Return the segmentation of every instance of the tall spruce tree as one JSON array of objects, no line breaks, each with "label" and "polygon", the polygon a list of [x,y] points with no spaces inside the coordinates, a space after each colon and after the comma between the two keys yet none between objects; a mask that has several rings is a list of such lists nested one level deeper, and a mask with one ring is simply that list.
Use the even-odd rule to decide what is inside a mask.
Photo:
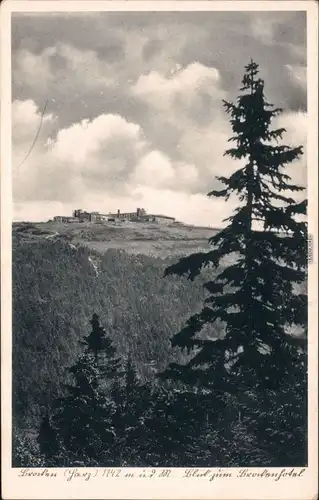
[{"label": "tall spruce tree", "polygon": [[[238,395],[240,385],[243,394],[252,389],[263,391],[278,388],[287,377],[293,380],[296,371],[306,369],[301,351],[305,343],[304,336],[293,336],[290,331],[291,325],[298,325],[305,330],[307,318],[307,296],[294,288],[306,280],[306,222],[296,220],[295,214],[306,214],[306,201],[296,202],[292,197],[294,192],[303,191],[302,187],[293,184],[284,168],[302,155],[302,146],[292,147],[280,143],[285,128],[271,129],[271,121],[283,111],[268,103],[264,93],[264,82],[259,77],[258,65],[252,61],[247,66],[242,82],[241,92],[235,103],[222,101],[229,118],[234,135],[228,140],[235,143],[234,147],[227,150],[224,154],[234,160],[241,160],[243,165],[229,177],[219,176],[218,180],[224,185],[223,189],[210,191],[207,196],[221,197],[227,201],[231,195],[237,196],[238,205],[232,216],[226,219],[227,226],[209,239],[212,248],[209,252],[192,254],[166,269],[165,274],[187,274],[191,281],[198,275],[203,267],[216,268],[212,273],[212,279],[204,285],[209,294],[202,311],[190,317],[185,327],[172,338],[172,345],[195,352],[191,360],[185,364],[170,364],[162,377],[181,381],[185,383],[209,387],[217,393],[231,392]],[[224,336],[218,339],[214,332],[214,323],[219,321],[224,325]],[[200,336],[203,327],[211,329],[210,335]]]}]

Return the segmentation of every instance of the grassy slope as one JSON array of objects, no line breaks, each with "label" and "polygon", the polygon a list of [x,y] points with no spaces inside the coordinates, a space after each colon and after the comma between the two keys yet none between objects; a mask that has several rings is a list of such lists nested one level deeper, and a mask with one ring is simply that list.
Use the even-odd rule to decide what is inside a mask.
[{"label": "grassy slope", "polygon": [[156,224],[142,223],[126,223],[118,224],[114,223],[102,224],[78,223],[66,224],[51,222],[49,223],[39,223],[30,225],[19,223],[14,224],[15,233],[21,235],[24,241],[32,242],[39,239],[64,239],[75,245],[85,245],[97,251],[102,253],[111,248],[122,249],[131,254],[141,254],[164,258],[169,256],[187,254],[199,250],[208,249],[208,239],[216,230],[208,228],[175,224],[169,226]]}]

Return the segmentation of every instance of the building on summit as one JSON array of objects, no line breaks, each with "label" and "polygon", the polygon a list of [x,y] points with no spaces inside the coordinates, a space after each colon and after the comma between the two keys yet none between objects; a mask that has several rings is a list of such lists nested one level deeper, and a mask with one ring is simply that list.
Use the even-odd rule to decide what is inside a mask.
[{"label": "building on summit", "polygon": [[163,224],[169,224],[175,222],[175,218],[164,215],[155,214],[149,214],[142,208],[137,208],[135,212],[122,212],[118,209],[117,213],[102,214],[96,211],[92,212],[88,212],[81,209],[75,209],[73,212],[72,217],[60,216],[55,216],[53,220],[56,222],[70,223],[75,222],[90,222],[94,223],[113,222],[151,222]]},{"label": "building on summit", "polygon": [[155,222],[163,224],[170,224],[174,222],[175,222],[175,218],[163,215],[152,215],[152,222]]}]

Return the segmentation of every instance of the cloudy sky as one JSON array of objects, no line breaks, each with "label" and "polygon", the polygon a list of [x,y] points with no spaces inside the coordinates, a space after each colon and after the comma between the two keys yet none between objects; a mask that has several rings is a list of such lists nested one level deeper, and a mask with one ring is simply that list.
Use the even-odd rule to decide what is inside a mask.
[{"label": "cloudy sky", "polygon": [[[14,216],[16,220],[43,220],[57,214],[71,214],[73,207],[105,212],[143,207],[149,212],[171,215],[184,222],[217,226],[228,213],[233,204],[207,198],[206,193],[217,185],[215,175],[229,175],[238,165],[222,156],[231,133],[222,105],[222,99],[233,100],[238,92],[245,65],[253,58],[259,65],[268,99],[286,110],[277,123],[286,127],[285,143],[306,145],[306,15],[301,12],[281,12],[127,13],[14,14],[12,20],[12,99]],[[303,159],[292,168],[294,180],[305,184],[306,174],[306,154]],[[44,107],[45,111],[37,140],[27,160],[23,162],[37,134]]]}]

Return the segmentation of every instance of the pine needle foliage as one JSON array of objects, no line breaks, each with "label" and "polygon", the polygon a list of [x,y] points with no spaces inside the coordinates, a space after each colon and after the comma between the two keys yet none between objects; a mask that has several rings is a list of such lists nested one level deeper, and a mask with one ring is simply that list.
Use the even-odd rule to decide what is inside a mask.
[{"label": "pine needle foliage", "polygon": [[[305,335],[295,336],[291,334],[291,325],[298,325],[305,332],[307,319],[307,296],[300,291],[300,285],[306,281],[306,253],[307,231],[306,223],[297,219],[296,215],[306,215],[306,202],[293,199],[294,194],[302,192],[304,188],[293,183],[285,168],[303,155],[302,146],[291,147],[281,142],[285,128],[272,129],[271,121],[283,112],[268,102],[264,93],[264,81],[260,79],[258,65],[252,61],[246,67],[239,95],[235,103],[223,101],[224,109],[229,117],[233,135],[229,140],[234,146],[226,150],[225,155],[236,161],[240,160],[241,166],[230,177],[221,176],[217,179],[223,185],[222,189],[209,191],[208,196],[222,198],[226,201],[233,195],[238,201],[238,205],[231,216],[226,219],[227,225],[209,240],[212,248],[208,253],[196,253],[184,258],[166,269],[165,275],[186,275],[192,280],[200,273],[203,267],[216,268],[218,272],[212,271],[213,278],[204,285],[209,294],[201,311],[189,318],[185,327],[171,339],[172,345],[195,354],[187,364],[171,364],[161,376],[193,385],[208,386],[216,391],[237,393],[239,384],[243,390],[258,389],[262,390],[278,388],[283,380],[294,376],[294,370],[305,369],[301,353],[305,346]],[[224,326],[224,336],[217,338],[213,326],[221,322]],[[210,330],[210,335],[200,336],[203,328]],[[224,262],[231,256],[231,263]]]}]

